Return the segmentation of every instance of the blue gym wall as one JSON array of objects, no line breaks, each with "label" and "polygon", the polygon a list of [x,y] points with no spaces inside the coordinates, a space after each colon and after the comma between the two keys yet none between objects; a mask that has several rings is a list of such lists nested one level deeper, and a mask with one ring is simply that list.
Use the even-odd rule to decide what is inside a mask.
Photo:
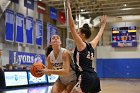
[{"label": "blue gym wall", "polygon": [[113,48],[110,46],[99,46],[97,49],[97,53],[96,66],[96,70],[100,78],[140,78],[140,46],[133,48],[129,47],[131,48]]},{"label": "blue gym wall", "polygon": [[140,58],[137,58],[133,59],[135,58],[132,58],[128,59],[97,59],[97,69],[99,77],[104,78],[140,78]]},{"label": "blue gym wall", "polygon": [[[106,27],[101,40],[100,39],[99,45],[96,50],[96,70],[100,78],[140,78],[140,47],[139,43],[140,35],[140,25],[139,27],[140,22],[133,19],[133,17],[130,18],[134,20],[128,21],[130,20],[129,18],[126,22],[127,17],[123,16],[121,20],[125,22],[112,22],[108,23]],[[111,46],[112,32],[111,28],[114,27],[123,27],[126,26],[136,26],[137,28],[137,38],[138,46],[136,47],[131,47],[115,48]]]}]

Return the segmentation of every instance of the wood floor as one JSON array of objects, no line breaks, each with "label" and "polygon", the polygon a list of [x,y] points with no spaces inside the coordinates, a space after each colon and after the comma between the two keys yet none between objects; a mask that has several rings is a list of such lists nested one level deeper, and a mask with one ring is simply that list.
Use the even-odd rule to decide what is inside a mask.
[{"label": "wood floor", "polygon": [[[99,93],[140,93],[140,79],[101,79],[101,85],[102,91]],[[14,90],[10,90],[2,92],[0,92],[1,93],[50,93],[50,91],[52,87],[53,86],[35,86],[37,87],[33,87],[21,88],[17,90],[18,89]]]},{"label": "wood floor", "polygon": [[140,79],[102,79],[101,81],[101,85],[102,91],[99,93],[140,93]]}]

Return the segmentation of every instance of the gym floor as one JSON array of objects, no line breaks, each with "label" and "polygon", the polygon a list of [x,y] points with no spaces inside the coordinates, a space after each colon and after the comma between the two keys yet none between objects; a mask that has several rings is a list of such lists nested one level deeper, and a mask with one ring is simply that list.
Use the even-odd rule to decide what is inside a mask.
[{"label": "gym floor", "polygon": [[102,79],[101,82],[102,91],[99,93],[140,93],[140,79]]},{"label": "gym floor", "polygon": [[[140,93],[140,79],[101,79],[101,85],[102,91],[99,93]],[[50,93],[50,91],[52,87],[53,86],[36,86],[34,87],[20,88],[21,89],[12,90],[14,89],[6,91],[0,93]]]}]

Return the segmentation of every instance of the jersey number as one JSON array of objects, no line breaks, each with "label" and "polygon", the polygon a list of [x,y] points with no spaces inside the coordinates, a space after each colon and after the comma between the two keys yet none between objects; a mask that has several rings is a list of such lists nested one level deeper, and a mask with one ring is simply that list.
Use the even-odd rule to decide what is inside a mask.
[{"label": "jersey number", "polygon": [[87,58],[91,60],[95,59],[94,58],[93,53],[90,53],[88,50]]}]

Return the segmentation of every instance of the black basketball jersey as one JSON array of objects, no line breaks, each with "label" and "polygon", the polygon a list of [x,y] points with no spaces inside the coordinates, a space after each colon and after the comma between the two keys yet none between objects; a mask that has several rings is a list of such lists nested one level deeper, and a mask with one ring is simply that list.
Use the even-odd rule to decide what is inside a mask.
[{"label": "black basketball jersey", "polygon": [[94,56],[94,50],[90,43],[86,43],[86,48],[84,50],[80,51],[77,50],[77,48],[75,48],[74,55],[74,61],[77,65],[77,71],[90,71],[91,72],[95,70],[92,68],[92,63]]}]

